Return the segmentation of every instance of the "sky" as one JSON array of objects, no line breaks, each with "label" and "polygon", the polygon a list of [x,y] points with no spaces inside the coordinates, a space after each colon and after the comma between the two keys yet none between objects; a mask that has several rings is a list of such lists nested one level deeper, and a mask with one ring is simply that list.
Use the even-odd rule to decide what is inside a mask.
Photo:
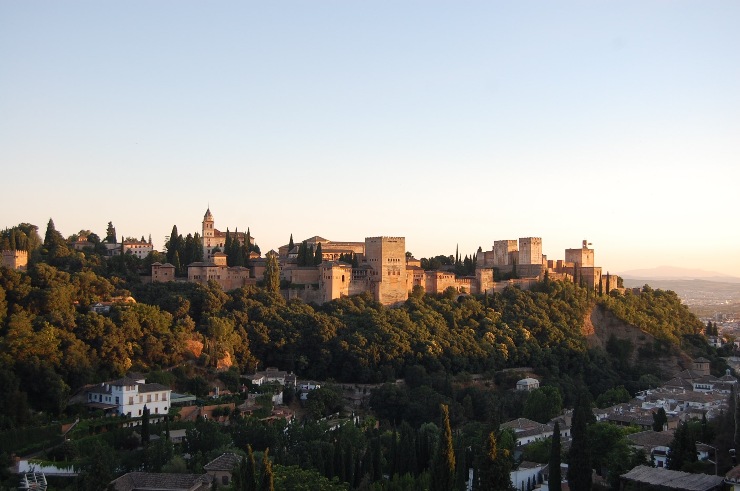
[{"label": "sky", "polygon": [[181,234],[200,232],[204,212],[210,207],[219,230],[250,230],[263,252],[316,235],[339,241],[361,241],[370,236],[403,236],[415,257],[491,250],[494,240],[541,236],[548,259],[557,259],[586,239],[594,245],[596,264],[611,272],[668,265],[705,269],[740,277],[740,229],[737,222],[740,147],[740,2],[730,1],[371,1],[250,1],[130,0],[125,2],[0,0],[0,229],[29,221],[43,233],[50,217],[65,237],[88,228],[102,237],[110,220],[121,236],[151,236],[158,250],[175,224]]}]

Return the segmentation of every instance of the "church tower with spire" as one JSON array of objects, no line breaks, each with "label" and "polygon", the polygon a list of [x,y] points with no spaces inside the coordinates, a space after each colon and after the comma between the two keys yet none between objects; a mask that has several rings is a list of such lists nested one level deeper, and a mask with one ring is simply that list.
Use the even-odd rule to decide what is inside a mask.
[{"label": "church tower with spire", "polygon": [[[215,221],[209,206],[203,218],[202,227],[203,261],[208,262],[212,262],[214,251],[215,247],[222,252],[226,252],[224,251],[226,240],[226,233],[222,232],[215,228]],[[236,232],[236,230],[230,234],[231,240],[236,240],[243,246],[248,238],[250,243],[253,247],[255,244],[254,237],[249,236],[243,232]]]},{"label": "church tower with spire", "polygon": [[217,245],[215,242],[215,236],[214,219],[209,207],[204,216],[202,224],[202,234],[203,246],[204,260],[209,261],[212,255],[211,251]]}]

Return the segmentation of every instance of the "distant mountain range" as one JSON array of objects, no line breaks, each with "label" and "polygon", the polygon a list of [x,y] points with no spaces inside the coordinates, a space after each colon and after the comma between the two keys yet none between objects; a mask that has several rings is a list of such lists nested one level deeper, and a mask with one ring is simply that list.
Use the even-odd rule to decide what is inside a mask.
[{"label": "distant mountain range", "polygon": [[727,283],[740,283],[740,278],[716,272],[697,269],[684,268],[668,266],[660,266],[655,268],[631,270],[618,273],[623,279],[640,280],[700,280]]}]

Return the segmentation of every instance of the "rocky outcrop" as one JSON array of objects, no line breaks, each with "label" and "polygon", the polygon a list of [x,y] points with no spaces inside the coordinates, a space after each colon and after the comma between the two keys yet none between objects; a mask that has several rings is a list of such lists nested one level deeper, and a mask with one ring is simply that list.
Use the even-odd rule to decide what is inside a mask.
[{"label": "rocky outcrop", "polygon": [[613,337],[617,340],[630,342],[632,348],[629,353],[629,361],[631,365],[648,363],[657,365],[665,376],[669,376],[684,369],[693,367],[691,357],[677,346],[660,340],[636,327],[619,319],[609,311],[598,305],[592,308],[585,318],[582,331],[588,342],[590,348],[600,348],[606,350],[608,341]]}]

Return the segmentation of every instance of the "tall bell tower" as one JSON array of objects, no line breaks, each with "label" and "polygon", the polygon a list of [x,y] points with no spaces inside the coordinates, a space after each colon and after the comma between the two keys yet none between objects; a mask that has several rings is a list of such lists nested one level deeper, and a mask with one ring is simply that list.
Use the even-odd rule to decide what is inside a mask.
[{"label": "tall bell tower", "polygon": [[211,257],[211,250],[215,247],[214,222],[215,221],[209,207],[204,216],[202,224],[202,234],[203,246],[204,260],[208,261]]}]

